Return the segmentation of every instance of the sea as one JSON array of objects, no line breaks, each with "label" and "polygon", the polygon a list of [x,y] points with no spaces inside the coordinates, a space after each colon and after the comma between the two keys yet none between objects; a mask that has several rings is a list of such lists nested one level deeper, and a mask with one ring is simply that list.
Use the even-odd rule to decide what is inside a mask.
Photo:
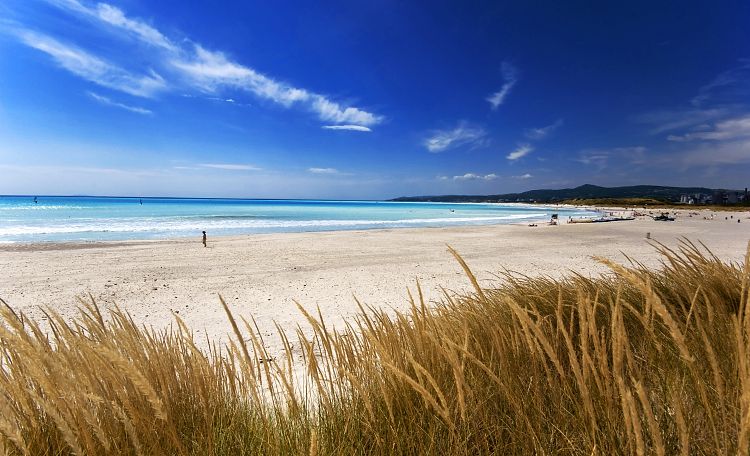
[{"label": "sea", "polygon": [[16,196],[0,196],[0,243],[140,240],[191,237],[199,237],[204,230],[211,236],[290,232],[304,232],[415,227],[436,227],[522,223],[545,223],[555,212],[562,218],[595,215],[585,210],[517,204],[494,204],[368,201],[230,199],[106,197]]}]

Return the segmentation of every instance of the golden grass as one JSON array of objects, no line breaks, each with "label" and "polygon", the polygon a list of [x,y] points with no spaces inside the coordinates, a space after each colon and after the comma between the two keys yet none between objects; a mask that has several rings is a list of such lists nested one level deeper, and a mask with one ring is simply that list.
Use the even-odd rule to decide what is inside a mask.
[{"label": "golden grass", "polygon": [[236,337],[226,346],[199,351],[189,330],[178,318],[175,329],[157,331],[137,326],[126,313],[116,308],[104,316],[93,302],[82,306],[80,316],[71,323],[48,310],[49,331],[9,308],[3,309],[0,339],[0,449],[7,454],[220,454],[347,454],[748,454],[750,443],[750,254],[743,265],[728,264],[686,241],[676,252],[658,244],[664,266],[652,271],[636,263],[624,266],[605,261],[613,273],[593,279],[573,274],[562,280],[506,274],[496,288],[482,289],[463,260],[455,254],[475,287],[474,293],[456,297],[446,293],[442,303],[428,307],[417,284],[410,311],[391,316],[376,308],[366,308],[341,331],[335,331],[300,307],[311,325],[311,332],[298,331],[294,342],[279,328],[286,354],[271,361],[253,321],[237,320],[223,304]]},{"label": "golden grass", "polygon": [[579,206],[612,207],[644,207],[650,209],[670,209],[695,211],[702,210],[709,210],[721,212],[747,212],[750,208],[750,202],[746,202],[729,204],[706,204],[690,205],[652,198],[580,198],[576,199],[569,199],[560,201],[559,204],[565,204]]}]

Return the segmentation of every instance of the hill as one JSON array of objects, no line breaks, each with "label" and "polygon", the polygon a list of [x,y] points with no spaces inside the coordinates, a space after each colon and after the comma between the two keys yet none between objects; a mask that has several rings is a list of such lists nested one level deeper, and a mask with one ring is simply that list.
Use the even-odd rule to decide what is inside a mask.
[{"label": "hill", "polygon": [[698,194],[711,195],[715,189],[700,187],[675,187],[646,185],[615,187],[604,187],[588,184],[573,188],[561,189],[544,189],[532,190],[524,192],[492,195],[455,195],[399,197],[391,201],[432,202],[540,202],[544,203],[553,202],[561,202],[567,200],[616,199],[645,198],[668,202],[679,202],[681,195],[686,194]]}]

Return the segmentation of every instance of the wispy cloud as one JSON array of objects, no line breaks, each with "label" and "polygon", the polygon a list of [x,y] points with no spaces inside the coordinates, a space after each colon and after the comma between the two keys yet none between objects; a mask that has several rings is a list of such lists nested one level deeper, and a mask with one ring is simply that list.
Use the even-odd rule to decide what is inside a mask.
[{"label": "wispy cloud", "polygon": [[743,116],[729,119],[718,122],[712,125],[704,125],[700,126],[693,131],[680,135],[670,135],[666,138],[671,141],[676,141],[683,142],[687,141],[704,140],[715,141],[732,140],[746,137],[750,137],[750,115]]},{"label": "wispy cloud", "polygon": [[504,81],[504,83],[498,91],[492,94],[486,99],[490,104],[492,109],[496,110],[499,106],[503,104],[506,98],[518,81],[518,71],[515,66],[508,62],[503,62],[501,69]]},{"label": "wispy cloud", "polygon": [[277,81],[250,68],[229,60],[223,53],[207,50],[196,44],[190,57],[178,57],[170,60],[171,66],[180,71],[190,84],[209,92],[214,92],[222,88],[229,88],[248,91],[261,98],[288,108],[294,105],[301,105],[317,115],[320,120],[337,124],[348,124],[364,126],[372,126],[382,122],[383,117],[355,107],[348,107],[318,94]]},{"label": "wispy cloud", "polygon": [[699,107],[708,102],[723,102],[728,100],[732,102],[739,99],[747,98],[750,94],[750,59],[742,58],[735,67],[721,73],[708,83],[700,88],[697,95],[690,100],[693,106]]},{"label": "wispy cloud", "polygon": [[516,179],[520,179],[524,180],[533,178],[533,175],[529,173],[525,173],[525,174],[513,176],[512,177]]},{"label": "wispy cloud", "polygon": [[553,123],[549,125],[543,127],[527,129],[524,133],[525,137],[531,140],[541,140],[545,138],[551,134],[556,130],[563,125],[563,119],[558,119]]},{"label": "wispy cloud", "polygon": [[448,149],[466,145],[479,146],[486,145],[488,141],[487,137],[487,133],[483,128],[472,126],[462,120],[455,128],[448,130],[439,130],[433,131],[432,136],[424,140],[423,144],[430,152],[434,153],[441,152]]},{"label": "wispy cloud", "polygon": [[681,165],[687,168],[724,165],[745,165],[750,164],[750,138],[738,139],[740,140],[723,141],[718,143],[712,142],[705,142],[696,144],[689,148],[684,148],[675,153],[665,155],[661,157],[662,165],[666,166]]},{"label": "wispy cloud", "polygon": [[528,144],[521,144],[513,151],[509,153],[506,157],[509,160],[514,161],[519,159],[527,155],[533,151],[533,147]]},{"label": "wispy cloud", "polygon": [[150,75],[139,75],[129,72],[93,55],[71,45],[67,45],[48,36],[28,30],[17,30],[16,34],[23,44],[48,54],[61,67],[74,74],[98,85],[140,97],[151,97],[157,92],[166,89],[167,85],[164,79],[154,71],[150,71]]},{"label": "wispy cloud", "polygon": [[453,176],[453,181],[461,181],[480,180],[489,181],[497,179],[499,176],[493,173],[491,174],[482,175],[471,173],[467,173],[463,175]]},{"label": "wispy cloud", "polygon": [[369,128],[364,126],[358,125],[325,125],[321,128],[329,130],[346,130],[350,131],[369,132],[373,131]]},{"label": "wispy cloud", "polygon": [[311,167],[312,168],[308,168],[308,172],[312,173],[313,174],[339,174],[339,172],[337,169],[333,168]]},{"label": "wispy cloud", "polygon": [[141,20],[128,18],[120,8],[104,3],[98,3],[94,6],[87,6],[76,0],[45,0],[49,3],[59,7],[88,17],[105,23],[109,25],[120,29],[146,43],[171,51],[177,51],[178,47],[159,31]]},{"label": "wispy cloud", "polygon": [[581,151],[575,161],[587,165],[593,166],[601,170],[607,167],[611,159],[619,161],[624,160],[631,164],[640,164],[644,162],[646,152],[647,148],[643,146],[630,146],[628,147],[620,147],[596,149],[588,149]]},{"label": "wispy cloud", "polygon": [[252,165],[242,164],[220,163],[207,163],[205,164],[199,164],[198,166],[205,168],[224,170],[237,171],[258,171],[263,169]]},{"label": "wispy cloud", "polygon": [[0,169],[19,172],[27,171],[34,172],[46,172],[59,174],[62,173],[86,173],[98,175],[133,174],[148,176],[154,175],[155,171],[151,170],[135,170],[101,167],[73,166],[29,165],[4,164],[0,162]]},{"label": "wispy cloud", "polygon": [[151,115],[154,113],[152,111],[147,109],[128,105],[122,103],[116,102],[105,96],[97,94],[93,92],[87,92],[88,95],[96,101],[103,105],[120,108],[134,113],[145,115]]},{"label": "wispy cloud", "polygon": [[[209,50],[198,44],[187,39],[178,41],[170,39],[155,27],[141,20],[128,17],[121,9],[106,3],[98,3],[94,7],[78,0],[46,0],[52,4],[72,13],[108,26],[112,30],[136,39],[163,51],[146,57],[152,58],[154,66],[164,66],[180,75],[183,83],[195,90],[214,93],[222,89],[246,90],[259,98],[287,108],[297,106],[312,112],[322,121],[338,125],[352,125],[371,127],[382,122],[384,117],[354,106],[348,106],[321,94],[274,79],[252,68],[233,61],[222,52]],[[47,45],[44,50],[59,60],[67,62],[73,59],[66,67],[78,75],[103,85],[133,94],[153,93],[156,88],[147,91],[149,79],[143,81],[144,88],[133,88],[126,84],[101,84],[103,73],[113,73],[112,69],[104,70],[101,64],[96,72],[80,70],[81,64],[76,64],[82,51],[71,57],[70,52],[52,49]],[[166,85],[161,77],[152,72],[152,77],[160,89]]]},{"label": "wispy cloud", "polygon": [[734,121],[738,117],[749,111],[746,100],[750,100],[750,59],[740,59],[735,67],[721,73],[707,84],[698,89],[698,94],[690,100],[692,107],[684,107],[649,112],[633,117],[636,122],[651,125],[651,134],[658,134],[688,129],[688,133],[678,134],[672,134],[668,139],[673,141],[703,139],[720,140],[729,131],[715,131],[706,135],[699,131],[704,130],[720,129],[722,122],[729,122],[723,127],[734,128],[738,126]]},{"label": "wispy cloud", "polygon": [[713,121],[719,118],[726,116],[729,112],[726,108],[711,108],[709,109],[677,109],[659,110],[637,115],[632,119],[636,122],[641,123],[649,126],[651,134],[660,134],[666,132],[687,128]]}]

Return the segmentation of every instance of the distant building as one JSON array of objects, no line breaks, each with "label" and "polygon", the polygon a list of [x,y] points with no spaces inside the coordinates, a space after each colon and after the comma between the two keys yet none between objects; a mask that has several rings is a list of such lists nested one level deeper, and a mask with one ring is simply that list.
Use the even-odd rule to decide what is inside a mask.
[{"label": "distant building", "polygon": [[712,199],[711,195],[704,194],[700,193],[696,193],[694,194],[685,194],[681,195],[680,199],[680,203],[693,205],[700,204],[707,204],[711,203]]},{"label": "distant building", "polygon": [[748,192],[747,187],[744,191],[724,190],[718,190],[714,191],[712,198],[713,204],[736,204],[746,202],[748,201]]}]

